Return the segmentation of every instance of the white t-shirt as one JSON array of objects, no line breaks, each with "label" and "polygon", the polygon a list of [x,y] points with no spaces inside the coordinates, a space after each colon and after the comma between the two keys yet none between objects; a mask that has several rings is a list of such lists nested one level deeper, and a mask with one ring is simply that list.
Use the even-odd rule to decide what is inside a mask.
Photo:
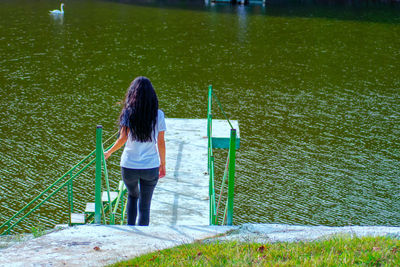
[{"label": "white t-shirt", "polygon": [[158,133],[162,131],[166,131],[165,117],[163,111],[158,110],[158,114],[157,121],[155,127],[154,136],[153,140],[149,142],[145,142],[133,141],[130,134],[129,135],[122,154],[120,164],[121,167],[132,169],[149,169],[156,168],[160,166],[160,162],[158,148],[157,143]]}]

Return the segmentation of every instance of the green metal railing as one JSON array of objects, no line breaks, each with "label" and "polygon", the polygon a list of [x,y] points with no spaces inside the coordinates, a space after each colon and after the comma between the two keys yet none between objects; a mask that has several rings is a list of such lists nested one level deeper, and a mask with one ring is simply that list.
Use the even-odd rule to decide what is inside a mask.
[{"label": "green metal railing", "polygon": [[[209,184],[210,225],[232,225],[233,223],[234,190],[235,164],[236,154],[236,128],[235,130],[225,113],[220,102],[215,94],[213,92],[211,84],[208,90],[208,101],[207,124],[208,150],[208,162]],[[212,127],[212,118],[213,120],[212,107],[213,98],[214,96],[221,111],[224,115],[231,128],[230,132],[229,149],[219,194],[218,199],[216,202],[215,183],[215,167],[213,150]],[[228,178],[228,190],[224,209],[222,202],[226,181]],[[221,218],[221,211],[222,207],[224,211]]]},{"label": "green metal railing", "polygon": [[[125,188],[120,186],[118,196],[114,201],[111,201],[108,174],[106,163],[104,155],[104,150],[102,140],[102,127],[98,126],[96,130],[96,149],[60,177],[42,192],[17,212],[10,218],[0,225],[0,235],[10,234],[14,227],[21,223],[24,219],[40,208],[43,204],[50,200],[53,196],[60,192],[63,188],[67,187],[69,208],[69,214],[74,213],[73,184],[74,180],[95,163],[96,168],[95,191],[95,207],[94,220],[92,215],[88,215],[87,222],[93,222],[98,224],[107,223],[105,215],[110,210],[110,215],[109,224],[115,224],[115,214],[117,211],[117,206],[112,206],[116,203],[123,202],[123,197],[126,192]],[[107,204],[103,205],[101,197],[102,191],[102,179],[103,173],[106,184],[106,190],[108,198]],[[116,136],[117,132],[104,142],[106,143]],[[125,216],[121,215],[121,225],[123,222]],[[114,144],[112,144],[106,149],[108,149]],[[121,205],[121,213],[123,209]]]}]

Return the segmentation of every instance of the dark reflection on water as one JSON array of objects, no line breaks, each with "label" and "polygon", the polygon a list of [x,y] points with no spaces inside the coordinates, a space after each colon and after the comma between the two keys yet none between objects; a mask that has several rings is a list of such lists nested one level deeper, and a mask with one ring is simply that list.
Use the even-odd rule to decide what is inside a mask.
[{"label": "dark reflection on water", "polygon": [[202,11],[209,11],[221,13],[235,13],[244,8],[247,13],[256,14],[261,14],[271,16],[289,17],[326,18],[344,20],[368,21],[388,23],[400,23],[400,1],[396,0],[383,0],[379,1],[363,0],[335,0],[327,1],[323,0],[319,1],[311,0],[268,0],[264,3],[261,1],[252,3],[248,5],[240,5],[225,3],[215,2],[208,0],[171,0],[167,1],[151,0],[108,0],[114,2],[128,4],[167,8],[171,8],[192,9]]},{"label": "dark reflection on water", "polygon": [[[349,16],[342,13],[349,5],[307,5],[308,12],[294,4],[258,6],[203,5],[188,9],[187,4],[130,5],[107,1],[70,1],[66,3],[63,21],[48,16],[48,11],[59,7],[52,1],[1,1],[0,6],[1,43],[0,138],[0,218],[9,217],[93,149],[95,126],[102,123],[107,137],[116,130],[116,121],[120,108],[118,104],[131,80],[139,74],[150,77],[159,95],[160,105],[168,117],[204,118],[206,113],[206,92],[208,84],[213,84],[229,116],[240,121],[242,145],[238,155],[234,223],[259,222],[338,225],[359,224],[399,225],[400,129],[400,26],[397,6],[385,5],[366,16],[362,5],[359,17],[356,12],[358,7],[350,6]],[[48,226],[67,221],[66,192],[62,192],[59,196],[40,210],[39,215],[23,225],[24,231],[39,222]],[[86,201],[93,201],[93,169],[88,174],[75,182],[76,209],[82,208]],[[119,179],[118,154],[110,161],[112,186],[116,186]],[[218,150],[218,167],[222,167],[225,154]],[[216,118],[223,118],[222,114],[216,112]]]},{"label": "dark reflection on water", "polygon": [[309,17],[307,18],[317,17],[334,19],[378,22],[391,23],[400,23],[400,2],[388,0],[386,1],[369,1],[359,0],[355,1],[351,0],[319,1],[289,1],[270,0],[267,10],[268,15],[275,16],[284,16]]}]

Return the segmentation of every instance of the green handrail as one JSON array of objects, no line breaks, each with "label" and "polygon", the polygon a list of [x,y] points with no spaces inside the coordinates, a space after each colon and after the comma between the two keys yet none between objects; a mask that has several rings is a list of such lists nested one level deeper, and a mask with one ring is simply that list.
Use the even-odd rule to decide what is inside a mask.
[{"label": "green handrail", "polygon": [[[102,160],[104,175],[106,183],[106,186],[109,206],[112,211],[113,209],[110,193],[110,188],[109,184],[108,173],[105,156],[104,155],[104,150],[102,146]],[[115,223],[113,213],[111,213],[110,223],[113,224]]]},{"label": "green handrail", "polygon": [[[210,201],[211,209],[210,211],[211,215],[211,224],[215,224],[216,220],[217,213],[215,199],[215,188],[214,179],[210,179],[211,181],[211,198],[210,196],[211,203]],[[211,157],[211,162],[210,169],[211,167],[210,173],[210,177],[214,177],[214,157]]]},{"label": "green handrail", "polygon": [[[91,223],[101,224],[102,219],[105,224],[107,223],[105,214],[110,210],[110,217],[109,224],[115,224],[115,215],[118,208],[119,202],[123,201],[124,194],[128,191],[119,185],[119,192],[117,198],[113,200],[111,198],[108,173],[106,161],[104,154],[104,149],[101,142],[102,136],[102,126],[97,126],[96,135],[96,161],[95,202],[95,209],[94,218],[89,216],[88,222]],[[102,202],[102,170],[104,174],[106,186],[107,201],[108,205],[104,206]],[[125,210],[121,206],[121,211],[123,211],[121,215],[121,225],[124,220],[124,214]]]},{"label": "green handrail", "polygon": [[127,201],[128,203],[127,199],[126,199],[124,207],[122,214],[121,225],[122,225],[125,219],[125,217],[127,206]]},{"label": "green handrail", "polygon": [[[73,201],[73,180],[71,180],[71,181],[68,185],[68,198],[70,205],[70,213],[73,213],[74,208]],[[70,174],[70,177],[72,177],[72,174]]]},{"label": "green handrail", "polygon": [[212,95],[214,95],[217,103],[219,107],[225,118],[229,124],[232,130],[234,128],[231,123],[229,119],[224,111],[220,102],[218,98],[212,90]]},{"label": "green handrail", "polygon": [[58,179],[46,189],[22,208],[15,214],[9,219],[0,226],[0,230],[6,225],[9,223],[20,214],[23,212],[31,205],[41,197],[45,194],[51,189],[58,183],[68,175],[72,173],[72,171],[73,171],[94,154],[95,150],[94,150],[87,156],[77,164],[70,169],[70,170],[65,173]]},{"label": "green handrail", "polygon": [[209,85],[208,98],[208,103],[207,122],[207,128],[208,146],[208,171],[210,174],[210,164],[211,164],[210,160],[213,155],[212,146],[212,85]]},{"label": "green handrail", "polygon": [[216,211],[216,219],[218,219],[219,209],[222,198],[222,196],[224,189],[226,179],[228,175],[229,163],[229,155],[228,153],[227,162],[225,165],[226,166],[224,170],[223,178],[222,179],[220,192],[217,204]]},{"label": "green handrail", "polygon": [[235,168],[236,146],[236,131],[235,129],[231,129],[230,139],[229,158],[229,165],[228,169],[229,174],[228,185],[228,193],[227,214],[227,225],[232,225],[233,223],[233,217],[234,185]]},{"label": "green handrail", "polygon": [[[60,177],[42,192],[22,208],[18,211],[10,218],[3,223],[0,227],[0,230],[4,230],[0,235],[8,234],[12,229],[28,216],[35,211],[53,196],[66,186],[68,186],[68,198],[70,206],[70,211],[73,212],[73,179],[80,175],[84,171],[91,165],[96,161],[96,158],[91,160],[90,162],[85,165],[74,174],[72,173],[79,167],[95,154],[96,148],[88,155],[78,163]],[[20,218],[15,222],[12,221],[19,216],[29,208],[36,202],[51,190],[55,188],[50,194],[38,203]],[[105,143],[111,140],[118,132],[107,139]],[[65,181],[59,185],[57,185],[67,177],[68,176],[70,177]],[[110,145],[109,149],[113,145]],[[104,152],[102,156],[104,157]]]},{"label": "green handrail", "polygon": [[118,192],[119,190],[118,195],[116,201],[116,203],[114,207],[113,214],[115,214],[117,210],[119,202],[122,201],[123,195],[127,192],[126,187],[124,190],[124,184],[120,184],[119,187]]},{"label": "green handrail", "polygon": [[101,168],[102,150],[102,127],[100,124],[96,129],[96,161],[95,182],[95,223],[97,224],[101,224],[101,207],[102,209],[101,193],[102,189],[101,188],[101,178],[102,172]]},{"label": "green handrail", "polygon": [[[207,125],[208,149],[208,162],[209,184],[210,225],[217,225],[219,221],[218,215],[224,189],[226,178],[228,176],[228,194],[224,210],[224,214],[221,223],[229,225],[233,225],[234,189],[235,163],[236,153],[236,132],[223,109],[218,97],[213,92],[211,84],[208,91]],[[220,109],[225,117],[231,128],[229,146],[229,150],[225,167],[218,202],[216,206],[215,189],[214,160],[214,157],[212,147],[212,103],[213,95],[216,100]]]},{"label": "green handrail", "polygon": [[[50,198],[55,194],[59,192],[60,190],[77,176],[80,174],[96,160],[94,159],[86,165],[83,168],[70,178],[61,185],[54,191],[51,193],[43,200],[28,212],[22,217],[10,226],[7,228],[6,232],[9,233],[9,231],[13,229],[16,225],[28,216],[34,211],[36,210]],[[14,214],[13,218],[17,217]],[[9,222],[10,220],[9,221],[5,223],[5,224]]]},{"label": "green handrail", "polygon": [[[102,126],[97,126],[96,139],[96,171],[95,194],[95,206],[94,223],[101,224],[102,219],[105,224],[107,223],[105,215],[110,210],[110,215],[109,224],[115,224],[115,214],[118,207],[118,204],[121,200],[126,192],[126,190],[121,190],[121,187],[119,187],[119,193],[116,199],[112,200],[110,192],[109,178],[106,161],[104,154],[104,148],[102,144]],[[108,205],[104,207],[102,203],[102,170],[104,173],[104,175],[106,186],[107,201]],[[121,215],[122,221],[125,218]]]},{"label": "green handrail", "polygon": [[[106,160],[104,154],[104,148],[102,142],[102,125],[98,125],[96,131],[96,170],[95,193],[95,223],[100,225],[101,221],[101,212],[103,215],[103,220],[106,224],[105,212],[109,210],[111,211],[110,217],[109,224],[115,224],[115,220],[113,204],[114,201],[111,200],[109,180],[107,167]],[[106,191],[108,199],[108,206],[105,210],[102,204],[102,187],[101,183],[102,173],[102,165],[103,167],[104,176],[106,184]]]}]

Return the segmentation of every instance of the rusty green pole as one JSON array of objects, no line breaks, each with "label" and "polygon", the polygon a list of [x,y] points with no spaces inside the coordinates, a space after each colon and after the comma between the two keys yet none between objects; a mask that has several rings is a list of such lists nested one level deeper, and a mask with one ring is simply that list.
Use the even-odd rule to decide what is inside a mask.
[{"label": "rusty green pole", "polygon": [[229,170],[228,191],[228,203],[227,208],[228,206],[227,213],[227,225],[232,225],[233,221],[234,188],[235,165],[236,149],[236,129],[231,129],[230,137],[229,158]]},{"label": "rusty green pole", "polygon": [[101,224],[101,211],[102,207],[101,196],[101,182],[102,168],[101,170],[102,164],[102,154],[100,153],[104,153],[102,147],[102,127],[100,124],[96,129],[96,161],[95,182],[95,218],[94,222],[97,224]]}]

